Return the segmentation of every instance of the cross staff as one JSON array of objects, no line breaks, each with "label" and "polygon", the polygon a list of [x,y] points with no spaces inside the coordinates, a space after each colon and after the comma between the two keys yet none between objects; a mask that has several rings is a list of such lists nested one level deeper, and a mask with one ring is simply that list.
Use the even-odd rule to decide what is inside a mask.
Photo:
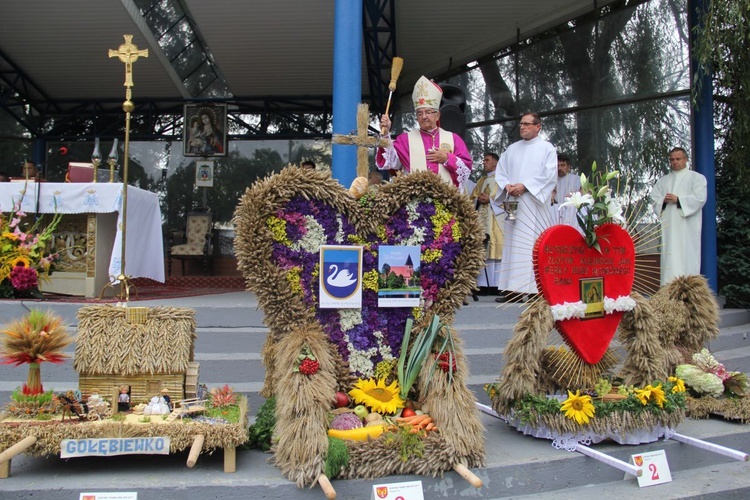
[{"label": "cross staff", "polygon": [[121,297],[128,301],[131,288],[135,291],[137,299],[137,289],[126,273],[126,252],[128,185],[129,145],[130,119],[135,106],[131,99],[133,83],[133,64],[141,57],[148,58],[148,49],[139,50],[132,42],[133,35],[124,35],[125,42],[117,50],[109,49],[108,54],[109,58],[118,57],[121,62],[125,64],[125,75],[126,99],[123,103],[123,109],[125,113],[125,129],[124,156],[122,173],[123,187],[121,234],[121,248],[120,273],[102,289],[101,298],[103,298],[106,288],[111,287],[114,291],[114,286],[119,283],[121,287]]},{"label": "cross staff", "polygon": [[357,117],[357,133],[349,135],[334,134],[332,142],[336,144],[351,145],[355,145],[358,147],[357,156],[357,176],[362,177],[367,177],[367,173],[369,169],[369,163],[368,161],[369,153],[368,149],[372,147],[386,147],[390,145],[390,140],[386,138],[369,137],[368,134],[369,106],[364,103],[358,104]]},{"label": "cross staff", "polygon": [[137,46],[131,42],[134,35],[124,35],[125,43],[119,46],[118,50],[110,49],[108,50],[109,58],[118,57],[120,61],[125,64],[125,82],[124,84],[128,89],[133,86],[132,71],[132,64],[137,61],[139,57],[148,58],[148,49],[139,50]]}]

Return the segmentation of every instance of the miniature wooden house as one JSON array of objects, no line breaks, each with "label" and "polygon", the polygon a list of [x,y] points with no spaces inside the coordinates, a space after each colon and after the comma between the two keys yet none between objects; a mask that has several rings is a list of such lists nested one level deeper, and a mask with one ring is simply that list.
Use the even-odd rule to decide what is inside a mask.
[{"label": "miniature wooden house", "polygon": [[78,333],[76,341],[74,368],[79,375],[79,389],[84,394],[90,394],[94,389],[104,396],[116,393],[116,387],[129,386],[131,403],[146,402],[166,388],[173,401],[196,396],[198,377],[198,364],[194,362],[195,327],[194,310],[189,308],[148,307],[122,307],[110,305],[84,306],[78,312]]}]

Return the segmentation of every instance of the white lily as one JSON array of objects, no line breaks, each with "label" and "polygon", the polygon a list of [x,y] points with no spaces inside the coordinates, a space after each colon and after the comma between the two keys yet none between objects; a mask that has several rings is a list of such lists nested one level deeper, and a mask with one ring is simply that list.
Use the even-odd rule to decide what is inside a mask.
[{"label": "white lily", "polygon": [[607,205],[607,216],[613,220],[623,225],[626,221],[622,214],[622,206],[617,200],[613,198],[609,198],[606,203]]},{"label": "white lily", "polygon": [[585,205],[589,205],[593,206],[595,202],[591,194],[582,194],[577,191],[572,193],[566,197],[566,201],[560,205],[561,207],[572,206],[578,209]]}]

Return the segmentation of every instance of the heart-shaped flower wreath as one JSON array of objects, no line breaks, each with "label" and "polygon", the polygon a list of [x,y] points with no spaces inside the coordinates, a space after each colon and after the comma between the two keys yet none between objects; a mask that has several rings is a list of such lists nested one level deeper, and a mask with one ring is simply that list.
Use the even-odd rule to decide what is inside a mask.
[{"label": "heart-shaped flower wreath", "polygon": [[[450,324],[456,309],[472,288],[483,260],[482,236],[474,209],[467,198],[428,171],[400,177],[383,187],[362,206],[326,172],[312,172],[291,167],[257,183],[245,193],[235,214],[236,234],[235,247],[240,268],[265,313],[269,332],[263,352],[266,375],[263,396],[277,396],[275,462],[298,486],[313,484],[323,470],[328,447],[327,430],[329,413],[336,390],[349,391],[357,377],[373,377],[384,364],[398,359],[408,318],[424,322],[436,314],[444,324]],[[336,472],[338,477],[369,478],[392,474],[438,474],[460,463],[472,467],[481,466],[484,457],[483,430],[474,403],[474,396],[466,387],[467,366],[458,341],[455,347],[456,372],[431,369],[429,362],[424,365],[416,384],[417,396],[440,427],[440,433],[432,433],[425,438],[423,456],[401,460],[398,447],[388,446],[383,438],[362,442],[348,442],[349,464]],[[357,245],[363,247],[362,309],[322,309],[318,307],[319,255],[320,245]],[[416,308],[377,308],[378,249],[380,245],[421,245],[420,281],[423,305]],[[303,348],[312,353],[319,365],[316,372],[307,376],[294,369]]]}]

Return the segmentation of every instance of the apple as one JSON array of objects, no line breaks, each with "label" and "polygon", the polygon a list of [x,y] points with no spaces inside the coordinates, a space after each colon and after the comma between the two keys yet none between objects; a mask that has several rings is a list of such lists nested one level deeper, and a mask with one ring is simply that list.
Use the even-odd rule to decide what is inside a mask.
[{"label": "apple", "polygon": [[360,419],[364,419],[369,413],[368,409],[363,405],[357,405],[353,410],[356,416],[357,415]]},{"label": "apple", "polygon": [[334,404],[335,408],[342,408],[348,406],[350,401],[349,396],[345,393],[339,391],[335,393]]},{"label": "apple", "polygon": [[416,415],[415,410],[408,408],[404,407],[401,413],[401,417],[405,417],[403,418],[410,417]]}]

